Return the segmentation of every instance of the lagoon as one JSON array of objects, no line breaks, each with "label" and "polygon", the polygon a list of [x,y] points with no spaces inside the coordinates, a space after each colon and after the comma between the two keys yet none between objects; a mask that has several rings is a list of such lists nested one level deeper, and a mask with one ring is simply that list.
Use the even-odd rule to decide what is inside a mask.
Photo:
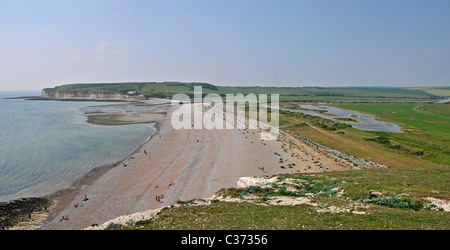
[{"label": "lagoon", "polygon": [[[288,109],[280,109],[285,110],[292,112],[297,112],[332,120],[336,122],[346,123],[356,128],[369,131],[379,131],[397,133],[403,133],[401,126],[396,124],[378,120],[372,115],[364,114],[357,112],[333,107],[322,104],[302,104],[304,105],[299,105],[301,109],[300,110]],[[344,121],[339,119],[347,119],[350,121]],[[356,120],[354,122],[350,120]]]}]

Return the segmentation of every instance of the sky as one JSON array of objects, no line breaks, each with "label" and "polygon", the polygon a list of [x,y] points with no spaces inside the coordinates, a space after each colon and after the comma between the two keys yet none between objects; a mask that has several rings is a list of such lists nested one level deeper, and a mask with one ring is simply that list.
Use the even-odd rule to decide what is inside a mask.
[{"label": "sky", "polygon": [[0,0],[0,90],[37,90],[69,83],[178,81],[185,82],[205,82],[223,86],[381,86],[404,87],[450,86],[450,0],[230,0],[107,0]]}]

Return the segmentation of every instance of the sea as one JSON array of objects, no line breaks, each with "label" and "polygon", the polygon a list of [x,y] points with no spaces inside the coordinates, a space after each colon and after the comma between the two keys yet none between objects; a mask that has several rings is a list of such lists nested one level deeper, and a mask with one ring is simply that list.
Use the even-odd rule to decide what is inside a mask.
[{"label": "sea", "polygon": [[112,164],[124,159],[135,151],[153,135],[156,131],[153,124],[138,124],[114,126],[108,126],[89,124],[83,110],[89,106],[106,105],[112,103],[104,102],[48,101],[16,99],[3,99],[7,97],[28,96],[40,96],[40,91],[32,91],[10,92],[0,92],[0,202],[5,202],[20,198],[31,197],[41,197],[69,187],[75,182],[94,168]]}]

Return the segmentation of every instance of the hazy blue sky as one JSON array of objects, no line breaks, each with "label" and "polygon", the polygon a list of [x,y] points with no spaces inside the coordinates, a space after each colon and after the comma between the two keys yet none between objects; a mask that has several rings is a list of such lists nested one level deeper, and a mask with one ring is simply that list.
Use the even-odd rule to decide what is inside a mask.
[{"label": "hazy blue sky", "polygon": [[39,89],[68,83],[91,82],[160,81],[208,82],[219,85],[307,86],[434,86],[450,85],[450,0],[312,0],[308,1],[294,0],[209,0],[83,1],[0,0],[0,90]]}]

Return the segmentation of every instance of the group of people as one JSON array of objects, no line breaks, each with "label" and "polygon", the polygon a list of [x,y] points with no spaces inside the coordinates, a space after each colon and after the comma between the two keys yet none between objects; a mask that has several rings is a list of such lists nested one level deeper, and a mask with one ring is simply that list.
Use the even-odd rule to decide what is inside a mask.
[{"label": "group of people", "polygon": [[[164,198],[164,195],[162,194],[158,195],[156,195],[155,200],[159,202]],[[174,186],[175,186],[175,182],[171,181],[169,184],[169,187]],[[158,186],[154,186],[157,188],[158,188]]]},{"label": "group of people", "polygon": [[[66,216],[62,216],[59,220],[59,222],[61,222],[65,220],[69,220],[69,216],[67,214]],[[73,206],[75,208],[82,207],[85,206],[81,203],[76,202]],[[82,201],[88,201],[89,199],[85,193],[84,196],[81,200]]]},{"label": "group of people", "polygon": [[76,202],[78,203],[76,203],[72,206],[75,208],[79,207],[83,207],[83,204]]},{"label": "group of people", "polygon": [[61,216],[63,217],[58,220],[61,222],[64,220],[69,220],[69,216],[67,215],[65,216]]},{"label": "group of people", "polygon": [[156,195],[156,201],[160,202],[161,200],[162,198],[163,200],[164,196],[163,194],[159,195]]}]

